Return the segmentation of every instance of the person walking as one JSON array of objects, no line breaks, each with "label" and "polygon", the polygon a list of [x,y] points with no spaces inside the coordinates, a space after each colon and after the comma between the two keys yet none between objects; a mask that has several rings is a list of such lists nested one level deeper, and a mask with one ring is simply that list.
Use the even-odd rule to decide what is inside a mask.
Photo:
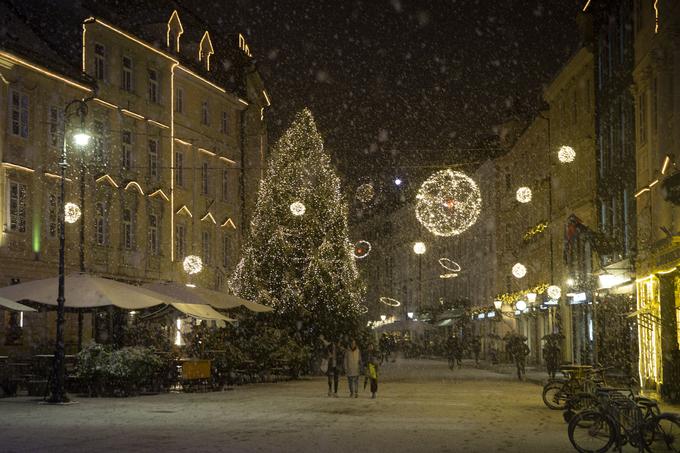
[{"label": "person walking", "polygon": [[481,348],[481,341],[479,336],[478,335],[474,335],[471,341],[471,347],[474,357],[476,366],[479,366],[479,359]]},{"label": "person walking", "polygon": [[370,381],[371,398],[375,400],[378,387],[378,368],[380,361],[380,359],[376,353],[374,346],[371,342],[368,346],[366,355],[364,361],[366,364],[366,372],[364,382],[364,390],[368,382]]},{"label": "person walking", "polygon": [[340,371],[338,365],[336,343],[327,344],[325,362],[326,370],[321,369],[326,373],[328,380],[328,397],[338,397],[337,391],[338,392],[339,375]]},{"label": "person walking", "polygon": [[345,355],[344,362],[346,375],[347,375],[350,392],[350,397],[358,398],[358,386],[359,376],[361,369],[361,354],[356,342],[353,338],[350,344],[350,348],[345,351]]}]

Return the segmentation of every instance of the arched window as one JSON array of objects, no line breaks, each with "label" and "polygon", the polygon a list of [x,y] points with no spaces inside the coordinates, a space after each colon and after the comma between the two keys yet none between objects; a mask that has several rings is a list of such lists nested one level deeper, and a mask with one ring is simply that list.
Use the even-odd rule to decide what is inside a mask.
[{"label": "arched window", "polygon": [[123,238],[123,245],[125,249],[129,250],[133,248],[134,244],[134,239],[133,216],[131,208],[124,208],[122,214]]},{"label": "arched window", "polygon": [[149,253],[152,255],[158,255],[159,251],[158,226],[158,216],[154,213],[149,214],[148,227]]}]

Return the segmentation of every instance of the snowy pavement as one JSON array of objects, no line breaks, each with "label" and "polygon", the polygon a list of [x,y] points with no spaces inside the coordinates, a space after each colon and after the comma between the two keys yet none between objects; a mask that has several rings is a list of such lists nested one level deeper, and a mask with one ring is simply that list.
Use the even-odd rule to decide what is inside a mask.
[{"label": "snowy pavement", "polygon": [[409,452],[415,451],[470,452],[572,452],[561,413],[546,409],[541,400],[540,387],[535,384],[515,381],[510,376],[472,368],[450,371],[443,361],[411,360],[387,364],[382,368],[378,399],[372,400],[368,391],[362,391],[358,399],[349,399],[346,380],[341,377],[340,398],[328,398],[325,379],[313,378],[292,382],[250,385],[219,393],[169,394],[131,398],[77,398],[79,404],[63,407],[39,405],[31,398],[0,398],[0,452],[155,451],[206,451],[255,452],[284,451],[343,452],[368,451]]}]

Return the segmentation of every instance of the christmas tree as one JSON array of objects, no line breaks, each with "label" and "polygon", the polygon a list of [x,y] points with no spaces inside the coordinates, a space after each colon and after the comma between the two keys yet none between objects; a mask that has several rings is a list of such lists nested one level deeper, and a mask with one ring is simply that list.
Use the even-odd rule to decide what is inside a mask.
[{"label": "christmas tree", "polygon": [[265,177],[261,182],[256,208],[250,227],[250,237],[230,283],[232,290],[241,297],[274,307],[274,322],[280,327],[300,331],[306,341],[312,341],[322,335],[329,339],[336,339],[345,334],[352,336],[358,332],[363,290],[348,237],[347,205],[340,192],[340,181],[331,164],[329,155],[323,150],[323,142],[310,111],[306,109],[300,112],[275,147]]}]

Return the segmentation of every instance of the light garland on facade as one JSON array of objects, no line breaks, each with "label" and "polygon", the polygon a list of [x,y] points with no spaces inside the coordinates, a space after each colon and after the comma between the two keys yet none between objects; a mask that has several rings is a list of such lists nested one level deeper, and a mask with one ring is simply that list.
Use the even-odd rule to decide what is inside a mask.
[{"label": "light garland on facade", "polygon": [[481,210],[482,201],[480,191],[475,181],[465,174],[461,172],[446,169],[433,174],[422,184],[416,196],[416,217],[420,223],[432,233],[438,236],[452,236],[460,234],[465,231],[476,222]]},{"label": "light garland on facade", "polygon": [[523,238],[524,241],[527,242],[537,235],[543,232],[548,226],[548,222],[544,221],[542,221],[529,229],[524,235]]},{"label": "light garland on facade", "polygon": [[511,293],[507,293],[501,294],[496,296],[495,299],[501,301],[505,304],[512,304],[516,301],[522,298],[525,298],[528,293],[532,292],[537,294],[541,294],[545,293],[550,284],[544,283],[531,288]]}]

